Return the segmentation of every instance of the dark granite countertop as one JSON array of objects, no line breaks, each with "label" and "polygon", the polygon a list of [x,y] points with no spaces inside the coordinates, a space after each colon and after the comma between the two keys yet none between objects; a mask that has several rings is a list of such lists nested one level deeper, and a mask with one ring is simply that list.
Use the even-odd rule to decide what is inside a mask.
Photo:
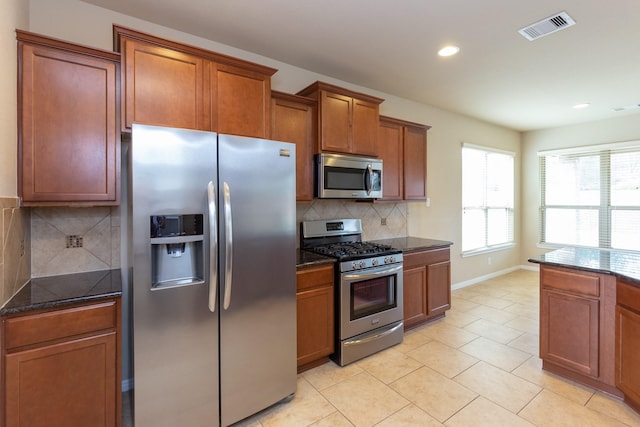
[{"label": "dark granite countertop", "polygon": [[400,249],[404,252],[418,251],[449,247],[453,244],[452,242],[439,240],[415,237],[408,236],[406,237],[393,238],[389,239],[375,240],[372,242],[389,245],[395,248]]},{"label": "dark granite countertop", "polygon": [[297,249],[297,269],[302,268],[310,266],[331,263],[335,263],[336,260],[333,258],[325,256],[309,251]]},{"label": "dark granite countertop", "polygon": [[69,304],[122,296],[121,269],[107,270],[37,278],[32,279],[0,309],[0,315],[10,314],[39,309],[49,308]]},{"label": "dark granite countertop", "polygon": [[629,280],[640,287],[640,254],[625,252],[586,248],[572,248],[568,247],[552,251],[529,259],[528,262],[571,268],[603,274],[611,274]]}]

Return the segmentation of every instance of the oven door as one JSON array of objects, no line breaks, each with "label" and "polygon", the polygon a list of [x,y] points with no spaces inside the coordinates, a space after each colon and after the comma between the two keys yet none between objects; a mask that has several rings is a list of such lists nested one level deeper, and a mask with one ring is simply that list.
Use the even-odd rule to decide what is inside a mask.
[{"label": "oven door", "polygon": [[345,273],[341,274],[339,302],[340,308],[339,330],[340,340],[344,340],[403,319],[403,285],[402,276],[403,268],[402,264],[395,264],[391,266],[383,266]]}]

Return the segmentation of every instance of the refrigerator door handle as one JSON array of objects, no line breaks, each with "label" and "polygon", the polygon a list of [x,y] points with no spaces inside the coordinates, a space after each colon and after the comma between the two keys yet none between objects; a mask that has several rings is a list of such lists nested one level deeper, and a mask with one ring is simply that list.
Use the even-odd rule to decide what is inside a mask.
[{"label": "refrigerator door handle", "polygon": [[233,229],[232,222],[232,214],[230,188],[228,183],[224,182],[223,186],[224,198],[225,233],[225,288],[223,306],[226,311],[229,308],[231,300],[232,280],[233,258],[233,237],[232,233]]},{"label": "refrigerator door handle", "polygon": [[215,189],[214,186],[213,181],[210,181],[207,186],[209,230],[209,247],[210,251],[209,262],[209,284],[208,307],[211,312],[215,312],[216,305],[217,283],[218,278],[217,271],[218,248],[217,231],[217,221]]}]

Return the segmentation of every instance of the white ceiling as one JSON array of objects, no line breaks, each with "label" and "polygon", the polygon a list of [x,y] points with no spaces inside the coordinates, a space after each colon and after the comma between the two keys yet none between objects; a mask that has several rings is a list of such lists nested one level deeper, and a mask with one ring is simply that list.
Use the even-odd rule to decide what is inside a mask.
[{"label": "white ceiling", "polygon": [[[640,109],[614,113],[613,108],[640,104],[640,0],[338,0],[84,0],[90,3],[264,56],[345,81],[522,131],[546,128],[640,113]],[[519,29],[565,10],[577,24],[530,42],[518,33]],[[436,51],[448,42],[461,46],[460,54],[449,58],[437,58]],[[588,109],[574,110],[572,104],[591,102]]]}]

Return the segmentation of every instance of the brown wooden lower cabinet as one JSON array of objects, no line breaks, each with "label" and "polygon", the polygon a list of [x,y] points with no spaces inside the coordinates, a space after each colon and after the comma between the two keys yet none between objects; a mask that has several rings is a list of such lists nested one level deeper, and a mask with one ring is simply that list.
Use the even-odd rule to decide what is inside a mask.
[{"label": "brown wooden lower cabinet", "polygon": [[540,265],[540,353],[544,369],[610,393],[620,395],[615,386],[614,375],[614,321],[616,290],[616,280],[613,275],[599,274],[572,269]]},{"label": "brown wooden lower cabinet", "polygon": [[121,426],[121,361],[120,338],[121,318],[120,298],[49,310],[7,316],[2,319],[2,337],[4,382],[3,389],[5,408],[2,425],[6,427],[27,427],[63,426],[67,427],[106,426]]},{"label": "brown wooden lower cabinet", "polygon": [[329,355],[333,354],[335,345],[334,338],[334,269],[333,264],[302,268],[297,271],[297,359],[298,373],[324,363],[328,360]]},{"label": "brown wooden lower cabinet", "polygon": [[616,385],[623,393],[626,402],[640,412],[640,287],[635,286],[618,279],[617,290],[616,323],[615,337],[616,341]]},{"label": "brown wooden lower cabinet", "polygon": [[404,324],[405,330],[419,325],[427,321],[444,315],[451,306],[450,290],[451,286],[450,273],[450,248],[444,248],[404,253],[403,258],[404,265],[403,280],[403,290]]}]

